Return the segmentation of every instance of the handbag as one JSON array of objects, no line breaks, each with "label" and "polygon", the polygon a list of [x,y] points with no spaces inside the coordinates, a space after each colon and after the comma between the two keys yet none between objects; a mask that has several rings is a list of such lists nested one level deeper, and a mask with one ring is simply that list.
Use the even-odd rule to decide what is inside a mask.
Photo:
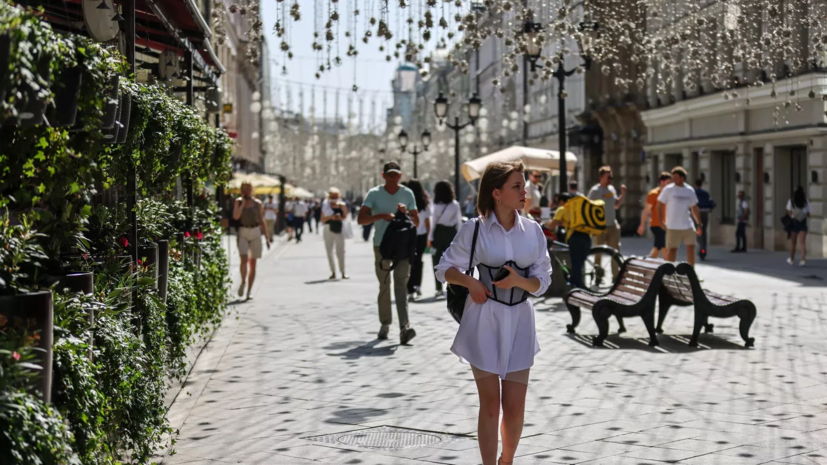
[{"label": "handbag", "polygon": [[355,236],[354,235],[351,223],[350,221],[345,221],[342,226],[342,230],[341,234],[343,235],[344,239],[351,239]]},{"label": "handbag", "polygon": [[455,227],[438,224],[438,221],[442,219],[448,207],[447,204],[437,221],[437,223],[434,228],[433,245],[440,250],[446,250],[450,245],[457,233],[457,228]]},{"label": "handbag", "polygon": [[[465,287],[448,283],[447,288],[447,303],[448,311],[458,324],[460,323],[463,315],[466,302],[470,291]],[[468,270],[464,273],[473,277],[473,262],[478,235],[480,222],[476,218],[471,250]]]}]

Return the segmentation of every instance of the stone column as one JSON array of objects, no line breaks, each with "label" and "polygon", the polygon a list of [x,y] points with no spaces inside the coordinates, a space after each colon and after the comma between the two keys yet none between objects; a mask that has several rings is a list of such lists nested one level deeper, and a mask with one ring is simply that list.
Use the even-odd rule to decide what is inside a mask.
[{"label": "stone column", "polygon": [[739,191],[743,190],[750,207],[750,216],[748,221],[747,240],[747,246],[749,249],[754,248],[760,248],[760,245],[756,244],[756,226],[761,223],[755,216],[755,192],[753,179],[754,179],[752,155],[749,151],[747,144],[741,143],[736,146],[735,151],[735,160],[736,172],[740,174],[740,182],[736,182],[736,198]]},{"label": "stone column", "polygon": [[777,174],[774,168],[774,159],[775,161],[774,147],[771,143],[764,146],[764,171],[769,174],[769,183],[765,183],[764,190],[764,216],[763,220],[764,232],[764,243],[763,248],[769,250],[776,250],[775,241],[776,228],[780,228],[780,224],[777,224],[776,217],[780,218],[780,212],[776,212],[774,203],[775,187],[777,180],[775,179]]},{"label": "stone column", "polygon": [[[811,206],[811,216],[808,222],[809,233],[807,239],[807,251],[809,256],[816,257],[827,257],[827,221],[825,221],[825,205],[827,201],[827,182],[824,181],[827,174],[827,137],[814,138],[808,152],[808,168],[807,172],[808,196]],[[815,173],[816,180],[812,179]]]}]

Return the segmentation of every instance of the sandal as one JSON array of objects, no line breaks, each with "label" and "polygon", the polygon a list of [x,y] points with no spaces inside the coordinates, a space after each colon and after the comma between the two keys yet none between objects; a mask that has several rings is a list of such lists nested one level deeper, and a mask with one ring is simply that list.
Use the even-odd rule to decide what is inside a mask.
[{"label": "sandal", "polygon": [[499,456],[497,464],[500,465],[512,465],[514,461],[508,462],[503,461],[502,456]]}]

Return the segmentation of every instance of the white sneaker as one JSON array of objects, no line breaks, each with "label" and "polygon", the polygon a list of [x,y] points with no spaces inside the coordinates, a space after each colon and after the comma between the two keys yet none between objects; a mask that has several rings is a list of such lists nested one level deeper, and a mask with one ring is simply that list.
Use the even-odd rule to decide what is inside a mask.
[{"label": "white sneaker", "polygon": [[794,263],[792,258],[787,258],[787,262],[789,265],[793,265]]},{"label": "white sneaker", "polygon": [[801,260],[799,264],[799,267],[804,267],[806,262],[803,260]]},{"label": "white sneaker", "polygon": [[437,290],[435,296],[438,297],[442,297],[444,294],[442,290]]}]

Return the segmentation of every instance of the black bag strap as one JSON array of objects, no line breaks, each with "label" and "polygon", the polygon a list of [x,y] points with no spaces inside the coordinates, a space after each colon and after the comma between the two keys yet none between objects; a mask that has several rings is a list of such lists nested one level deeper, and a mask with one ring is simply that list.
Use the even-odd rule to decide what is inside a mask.
[{"label": "black bag strap", "polygon": [[440,219],[441,220],[445,213],[447,209],[450,204],[445,204],[445,207],[444,207],[442,212],[437,219],[436,224],[439,224]]},{"label": "black bag strap", "polygon": [[480,223],[479,219],[475,219],[475,226],[471,250],[468,270],[466,272],[467,275],[471,275],[473,272],[473,262],[478,235],[479,231]]}]

